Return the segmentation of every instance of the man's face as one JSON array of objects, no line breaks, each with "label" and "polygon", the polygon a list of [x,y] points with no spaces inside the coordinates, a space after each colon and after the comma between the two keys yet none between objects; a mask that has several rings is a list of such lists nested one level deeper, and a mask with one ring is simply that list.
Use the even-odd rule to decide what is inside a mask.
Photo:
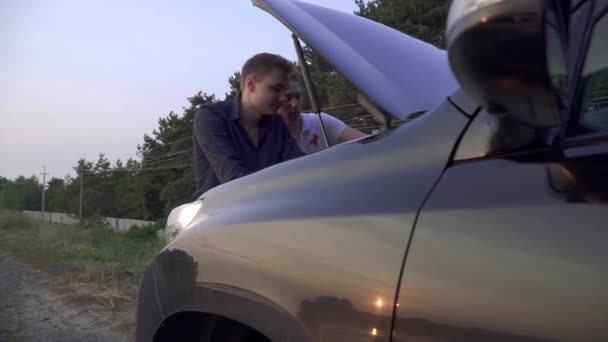
[{"label": "man's face", "polygon": [[287,90],[286,95],[286,100],[282,102],[280,108],[279,106],[278,112],[283,118],[287,122],[292,122],[296,120],[300,114],[301,108],[301,103],[300,99],[301,95],[301,91],[299,85],[293,82],[291,82]]},{"label": "man's face", "polygon": [[286,92],[288,84],[288,74],[278,69],[275,69],[263,77],[259,76],[248,85],[251,95],[251,100],[258,111],[266,115],[272,115],[276,114],[281,103],[286,100]]}]

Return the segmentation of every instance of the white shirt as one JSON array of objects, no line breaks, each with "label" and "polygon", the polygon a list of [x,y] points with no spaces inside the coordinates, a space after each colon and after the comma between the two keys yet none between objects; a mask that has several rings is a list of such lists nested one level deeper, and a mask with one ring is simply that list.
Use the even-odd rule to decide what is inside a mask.
[{"label": "white shirt", "polygon": [[[296,140],[300,148],[305,154],[309,154],[321,151],[329,147],[325,143],[318,114],[306,113],[301,113],[302,129],[299,136]],[[323,122],[330,146],[339,142],[339,137],[343,130],[347,127],[345,123],[338,119],[326,113],[321,113]]]}]

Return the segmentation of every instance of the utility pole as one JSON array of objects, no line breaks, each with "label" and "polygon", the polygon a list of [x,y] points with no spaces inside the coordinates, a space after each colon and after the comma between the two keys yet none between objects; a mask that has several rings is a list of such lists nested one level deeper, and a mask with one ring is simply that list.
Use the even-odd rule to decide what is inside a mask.
[{"label": "utility pole", "polygon": [[81,166],[80,175],[80,190],[79,209],[79,223],[81,227],[83,223],[83,185],[84,171],[84,167]]},{"label": "utility pole", "polygon": [[42,195],[41,206],[42,218],[44,221],[45,217],[45,201],[46,181],[46,175],[48,175],[48,173],[46,171],[46,166],[43,167],[43,172],[41,173],[43,178],[42,183]]}]

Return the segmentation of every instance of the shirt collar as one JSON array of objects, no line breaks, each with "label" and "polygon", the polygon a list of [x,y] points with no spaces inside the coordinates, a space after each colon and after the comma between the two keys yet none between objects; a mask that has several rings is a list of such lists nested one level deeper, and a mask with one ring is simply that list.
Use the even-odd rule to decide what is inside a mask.
[{"label": "shirt collar", "polygon": [[[240,90],[235,96],[232,105],[232,107],[229,118],[232,120],[236,120],[240,118],[241,110],[240,104],[242,98]],[[266,115],[264,115],[261,120],[260,122],[260,126],[267,124],[268,119]]]},{"label": "shirt collar", "polygon": [[310,120],[308,120],[308,117],[309,115],[305,113],[301,113],[300,117],[301,125],[301,133],[307,132],[307,131],[311,130],[310,124]]},{"label": "shirt collar", "polygon": [[[258,133],[259,141],[261,143],[262,139],[271,128],[272,126],[272,117],[264,115],[261,119],[259,125],[259,129]],[[278,115],[280,114],[275,114]]]},{"label": "shirt collar", "polygon": [[231,113],[230,111],[230,117],[228,117],[232,120],[236,120],[239,119],[240,115],[240,109],[241,93],[242,92],[238,91],[235,96],[233,101]]},{"label": "shirt collar", "polygon": [[[263,138],[272,126],[272,118],[265,115],[261,119],[259,123],[258,132],[259,142],[261,142]],[[234,98],[229,118],[234,121],[240,119],[240,103],[242,96],[241,92],[239,90]]]}]

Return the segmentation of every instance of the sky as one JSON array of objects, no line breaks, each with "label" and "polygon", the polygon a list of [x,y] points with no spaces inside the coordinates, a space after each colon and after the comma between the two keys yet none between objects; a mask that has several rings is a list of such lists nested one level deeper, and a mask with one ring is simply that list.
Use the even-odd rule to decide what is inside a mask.
[{"label": "sky", "polygon": [[[64,178],[81,157],[94,162],[102,152],[109,160],[135,158],[136,146],[143,142],[143,136],[158,127],[158,119],[172,111],[181,114],[188,98],[200,90],[223,98],[228,89],[228,79],[249,56],[262,51],[277,53],[293,60],[297,59],[288,30],[270,15],[252,6],[249,0],[126,1],[122,0],[22,0],[18,1],[0,1],[0,114],[0,176],[13,179],[19,176],[39,176],[45,165],[50,177]],[[353,0],[308,0],[306,1],[352,13],[357,8]]]}]

